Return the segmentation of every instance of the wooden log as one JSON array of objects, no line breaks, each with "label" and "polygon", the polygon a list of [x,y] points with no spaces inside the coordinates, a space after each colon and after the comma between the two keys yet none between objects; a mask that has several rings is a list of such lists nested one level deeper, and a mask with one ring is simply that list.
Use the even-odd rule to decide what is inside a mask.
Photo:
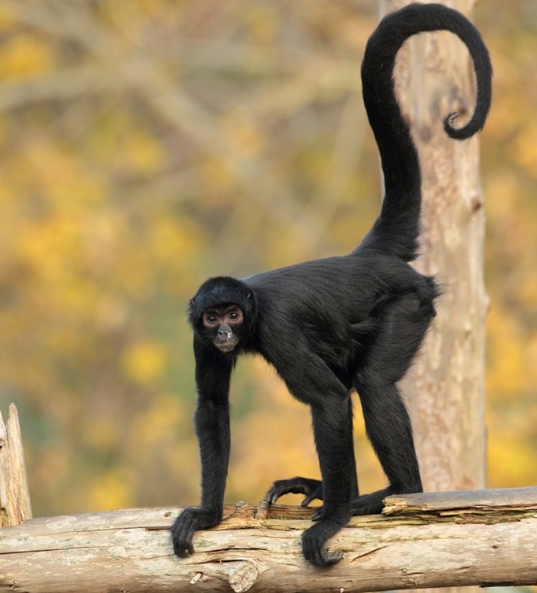
[{"label": "wooden log", "polygon": [[9,408],[8,422],[4,424],[0,411],[0,527],[19,525],[23,521],[32,517],[30,498],[18,415],[15,405],[11,404]]},{"label": "wooden log", "polygon": [[196,554],[180,560],[173,553],[169,529],[179,509],[173,508],[122,510],[73,516],[33,519],[19,526],[0,529],[0,591],[23,591],[29,593],[68,593],[77,591],[147,593],[178,591],[290,592],[295,591],[352,592],[469,585],[491,586],[500,584],[525,585],[537,583],[537,488],[503,491],[484,491],[403,496],[387,499],[388,514],[353,518],[347,527],[329,541],[331,550],[342,550],[345,558],[335,566],[322,570],[305,563],[301,553],[301,532],[310,525],[311,509],[278,506],[268,509],[240,503],[226,508],[226,520],[215,529],[196,533],[194,539]]}]

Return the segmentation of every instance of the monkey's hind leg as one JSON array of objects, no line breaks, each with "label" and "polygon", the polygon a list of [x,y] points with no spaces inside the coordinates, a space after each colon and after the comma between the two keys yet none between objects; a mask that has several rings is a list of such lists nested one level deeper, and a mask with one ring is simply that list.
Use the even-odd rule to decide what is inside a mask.
[{"label": "monkey's hind leg", "polygon": [[354,515],[374,514],[382,511],[384,497],[394,494],[419,492],[423,491],[414,444],[410,419],[397,383],[405,375],[418,351],[435,312],[432,299],[424,298],[415,292],[401,296],[388,307],[382,316],[377,335],[365,354],[363,362],[356,376],[354,384],[361,400],[367,435],[376,453],[389,482],[387,488],[353,499],[352,510]]}]

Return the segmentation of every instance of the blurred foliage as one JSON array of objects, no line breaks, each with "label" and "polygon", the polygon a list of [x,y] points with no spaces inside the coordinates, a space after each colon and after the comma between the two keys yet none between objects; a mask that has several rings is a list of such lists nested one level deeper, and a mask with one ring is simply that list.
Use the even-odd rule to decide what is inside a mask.
[{"label": "blurred foliage", "polygon": [[486,275],[491,304],[487,327],[487,416],[488,438],[488,479],[490,487],[532,486],[537,483],[537,466],[534,461],[537,449],[537,153],[534,133],[537,129],[537,73],[532,65],[537,46],[537,4],[528,0],[516,0],[507,4],[494,0],[479,4],[476,19],[490,48],[495,72],[493,110],[481,139],[483,182],[488,220],[486,250]]},{"label": "blurred foliage", "polygon": [[[191,335],[183,312],[201,280],[212,274],[243,275],[320,256],[346,253],[356,245],[378,213],[380,192],[377,151],[362,107],[359,70],[364,45],[379,16],[375,0],[296,1],[264,0],[47,0],[4,0],[0,8],[0,410],[15,401],[21,418],[34,512],[36,516],[140,505],[191,504],[199,498],[199,464],[192,422],[195,400]],[[490,47],[495,68],[494,108],[482,139],[483,180],[488,212],[487,275],[492,302],[488,330],[488,371],[489,485],[520,486],[535,483],[537,436],[537,203],[533,195],[537,186],[537,75],[532,65],[537,49],[537,7],[529,0],[485,0],[479,7],[475,19]],[[318,476],[308,411],[290,397],[274,372],[258,359],[239,364],[233,384],[233,444],[227,500],[259,499],[273,479],[299,474]],[[356,401],[356,439],[361,487],[366,491],[383,485],[383,476],[366,441]]]}]

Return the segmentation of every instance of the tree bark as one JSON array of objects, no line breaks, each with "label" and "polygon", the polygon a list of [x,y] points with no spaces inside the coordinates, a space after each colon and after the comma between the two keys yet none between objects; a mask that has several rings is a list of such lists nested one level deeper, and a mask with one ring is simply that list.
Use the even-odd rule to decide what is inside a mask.
[{"label": "tree bark", "polygon": [[537,562],[535,555],[537,524],[537,487],[503,491],[439,493],[393,497],[387,499],[386,514],[353,518],[347,527],[330,540],[330,549],[344,551],[344,559],[334,567],[319,569],[306,563],[302,556],[300,533],[309,526],[312,510],[298,507],[254,507],[242,503],[226,508],[227,519],[217,528],[196,533],[194,538],[195,554],[180,560],[173,553],[169,529],[179,509],[173,508],[128,510],[28,520],[22,526],[0,529],[0,592],[16,590],[28,593],[72,593],[80,591],[146,593],[181,591],[290,592],[357,592],[477,584],[484,587],[498,584],[525,585],[537,583]]},{"label": "tree bark", "polygon": [[29,491],[18,415],[15,405],[11,404],[9,408],[8,422],[5,425],[0,412],[0,527],[15,526],[32,517]]}]

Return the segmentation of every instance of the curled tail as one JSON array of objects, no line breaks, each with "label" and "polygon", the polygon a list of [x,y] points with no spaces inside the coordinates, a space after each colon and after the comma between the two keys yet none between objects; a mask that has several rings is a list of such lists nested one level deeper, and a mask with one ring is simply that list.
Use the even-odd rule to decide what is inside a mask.
[{"label": "curled tail", "polygon": [[469,122],[462,128],[454,128],[452,124],[455,114],[449,114],[444,121],[444,129],[451,138],[462,140],[470,137],[483,128],[490,107],[492,68],[488,52],[477,29],[461,13],[439,4],[411,4],[386,16],[369,39],[362,64],[362,84],[365,107],[380,152],[385,183],[385,195],[381,213],[370,231],[356,251],[366,248],[377,248],[399,257],[406,261],[412,261],[417,256],[421,199],[421,179],[418,155],[407,123],[404,119],[394,93],[393,72],[396,54],[406,39],[420,32],[442,30],[447,30],[457,35],[467,46],[473,61],[477,82],[477,96],[475,110]]}]

